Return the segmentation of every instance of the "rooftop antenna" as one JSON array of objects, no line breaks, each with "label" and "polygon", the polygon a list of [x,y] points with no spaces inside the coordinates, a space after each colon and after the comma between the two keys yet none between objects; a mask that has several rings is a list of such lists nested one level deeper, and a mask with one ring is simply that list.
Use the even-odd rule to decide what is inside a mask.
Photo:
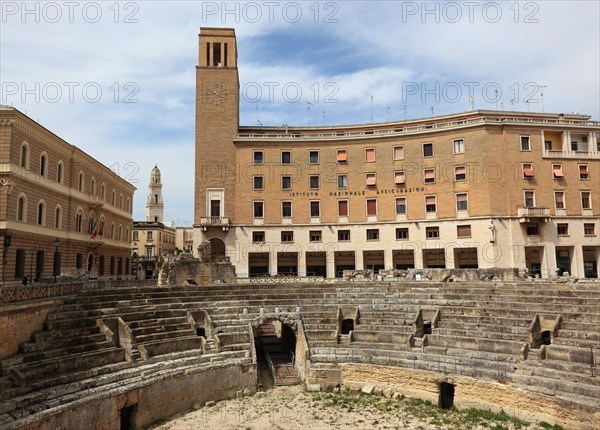
[{"label": "rooftop antenna", "polygon": [[500,103],[501,109],[502,110],[504,110],[504,106],[503,102]]},{"label": "rooftop antenna", "polygon": [[547,88],[547,85],[541,85],[537,86],[541,89],[541,93],[540,95],[542,108],[541,111],[544,112],[544,88]]},{"label": "rooftop antenna", "polygon": [[390,120],[390,107],[388,106],[386,110],[387,114],[387,122],[391,121]]},{"label": "rooftop antenna", "polygon": [[311,106],[314,104],[310,103],[312,102],[306,101],[307,105],[307,126],[310,126],[310,112]]},{"label": "rooftop antenna", "polygon": [[474,108],[474,99],[475,101],[474,95],[470,95],[469,97],[471,106],[471,110],[475,109]]},{"label": "rooftop antenna", "polygon": [[322,111],[322,115],[323,125],[325,125],[326,119],[327,114],[326,111]]},{"label": "rooftop antenna", "polygon": [[403,108],[405,116],[405,119],[407,119],[407,111],[408,107],[407,104],[404,104]]},{"label": "rooftop antenna", "polygon": [[528,100],[525,100],[526,105],[527,103],[527,109],[529,113],[530,111],[530,98],[526,99]]},{"label": "rooftop antenna", "polygon": [[496,105],[496,110],[498,110],[498,91],[499,90],[495,89]]},{"label": "rooftop antenna", "polygon": [[256,104],[256,110],[257,124],[258,126],[262,126],[262,123],[259,118],[259,110],[258,101]]},{"label": "rooftop antenna", "polygon": [[373,95],[370,95],[371,107],[371,123],[375,122],[374,121],[373,116]]},{"label": "rooftop antenna", "polygon": [[431,106],[431,113],[433,116],[434,112],[434,108],[435,107]]}]

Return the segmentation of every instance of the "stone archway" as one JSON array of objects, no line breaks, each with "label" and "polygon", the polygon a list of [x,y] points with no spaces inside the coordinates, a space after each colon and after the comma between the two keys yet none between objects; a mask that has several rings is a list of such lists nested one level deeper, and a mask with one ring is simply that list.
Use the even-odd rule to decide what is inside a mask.
[{"label": "stone archway", "polygon": [[211,258],[214,262],[221,258],[225,256],[225,244],[223,240],[215,237],[216,238],[210,238],[209,241],[211,245]]}]

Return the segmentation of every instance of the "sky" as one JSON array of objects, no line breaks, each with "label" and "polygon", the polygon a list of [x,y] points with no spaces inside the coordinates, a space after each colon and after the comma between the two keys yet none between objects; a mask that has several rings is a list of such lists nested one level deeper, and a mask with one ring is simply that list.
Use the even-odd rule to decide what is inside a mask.
[{"label": "sky", "polygon": [[0,0],[0,104],[14,106],[68,142],[84,150],[136,186],[133,219],[143,221],[151,168],[157,163],[162,173],[165,220],[185,227],[193,224],[195,68],[198,63],[198,35],[200,27],[234,27],[237,37],[240,86],[240,125],[334,125],[393,121],[480,109],[586,114],[600,120],[600,1],[461,1],[457,2],[355,1],[260,1],[253,2],[191,1],[85,1],[29,2]]}]

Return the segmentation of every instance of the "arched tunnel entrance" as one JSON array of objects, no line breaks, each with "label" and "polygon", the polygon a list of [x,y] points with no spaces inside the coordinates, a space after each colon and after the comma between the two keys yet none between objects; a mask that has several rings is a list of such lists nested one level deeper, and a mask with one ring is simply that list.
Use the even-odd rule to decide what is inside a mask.
[{"label": "arched tunnel entrance", "polygon": [[293,329],[275,318],[262,323],[254,330],[259,377],[259,388],[267,389],[275,385],[292,385],[302,382],[294,367],[295,361],[296,337]]}]

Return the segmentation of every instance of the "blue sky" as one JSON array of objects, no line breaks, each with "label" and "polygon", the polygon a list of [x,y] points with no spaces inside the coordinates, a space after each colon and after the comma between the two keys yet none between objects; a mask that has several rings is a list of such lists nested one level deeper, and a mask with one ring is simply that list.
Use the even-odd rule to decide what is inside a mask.
[{"label": "blue sky", "polygon": [[134,201],[134,219],[144,219],[150,170],[157,162],[163,175],[166,220],[174,221],[178,226],[191,225],[193,219],[195,67],[197,63],[197,35],[201,26],[236,28],[241,91],[241,125],[256,125],[258,116],[263,125],[309,125],[363,123],[380,122],[463,111],[471,108],[585,113],[600,120],[600,1],[464,2],[339,1],[335,2],[201,2],[185,1],[85,2],[32,2],[0,1],[0,63],[1,103],[17,107],[67,141],[78,146],[132,182],[138,189]]}]

